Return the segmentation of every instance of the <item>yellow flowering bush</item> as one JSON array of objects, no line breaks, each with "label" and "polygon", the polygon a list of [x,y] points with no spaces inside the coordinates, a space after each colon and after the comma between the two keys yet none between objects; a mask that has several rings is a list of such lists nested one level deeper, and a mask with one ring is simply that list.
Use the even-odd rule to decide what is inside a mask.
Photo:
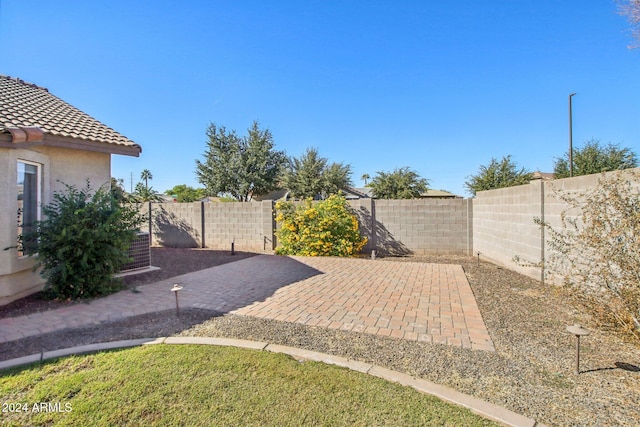
[{"label": "yellow flowering bush", "polygon": [[354,256],[359,253],[367,242],[367,238],[360,235],[358,220],[343,196],[332,195],[328,199],[314,203],[310,198],[297,206],[292,202],[277,202],[276,207],[276,220],[279,225],[276,235],[278,240],[277,254],[284,255],[325,256],[336,256],[347,257]]}]

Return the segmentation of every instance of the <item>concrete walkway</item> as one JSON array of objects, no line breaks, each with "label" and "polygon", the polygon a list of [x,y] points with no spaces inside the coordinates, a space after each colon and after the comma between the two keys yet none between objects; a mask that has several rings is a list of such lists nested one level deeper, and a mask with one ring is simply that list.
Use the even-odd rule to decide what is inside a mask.
[{"label": "concrete walkway", "polygon": [[175,282],[185,287],[179,294],[180,306],[215,310],[219,312],[258,317],[322,327],[453,345],[471,349],[493,351],[494,347],[461,266],[357,259],[290,257],[261,255],[138,287],[138,293],[125,291],[84,304],[19,317],[0,319],[0,343],[74,327],[80,327],[175,308],[174,294],[170,290]]}]

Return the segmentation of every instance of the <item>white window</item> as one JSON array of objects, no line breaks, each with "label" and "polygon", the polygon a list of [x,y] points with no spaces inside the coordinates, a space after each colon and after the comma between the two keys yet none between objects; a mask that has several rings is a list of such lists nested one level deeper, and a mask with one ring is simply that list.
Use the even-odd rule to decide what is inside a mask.
[{"label": "white window", "polygon": [[[25,236],[35,230],[36,221],[40,220],[41,214],[41,171],[42,165],[26,161],[18,160],[17,165],[17,191],[18,209],[17,213],[18,225],[17,232],[18,236]],[[18,256],[24,256],[34,252],[33,243],[23,239],[22,244],[18,248]]]}]

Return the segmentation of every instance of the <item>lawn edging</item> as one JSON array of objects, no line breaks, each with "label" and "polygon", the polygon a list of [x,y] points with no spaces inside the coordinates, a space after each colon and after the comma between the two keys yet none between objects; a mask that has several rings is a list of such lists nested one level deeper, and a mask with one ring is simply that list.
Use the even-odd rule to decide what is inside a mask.
[{"label": "lawn edging", "polygon": [[451,388],[395,371],[390,370],[376,365],[318,352],[292,347],[246,340],[223,338],[191,337],[159,337],[117,341],[92,344],[39,353],[0,362],[0,371],[56,358],[138,346],[163,344],[174,345],[205,345],[226,346],[285,354],[299,360],[309,360],[342,367],[381,378],[388,381],[412,388],[422,393],[432,395],[440,399],[468,409],[477,414],[508,426],[521,427],[545,427],[534,420],[494,404],[459,392]]}]

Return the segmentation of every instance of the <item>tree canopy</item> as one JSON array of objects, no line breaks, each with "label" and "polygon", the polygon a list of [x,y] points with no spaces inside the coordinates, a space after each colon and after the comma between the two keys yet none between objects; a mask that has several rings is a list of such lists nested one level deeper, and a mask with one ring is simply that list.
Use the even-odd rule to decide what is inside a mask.
[{"label": "tree canopy", "polygon": [[250,201],[253,196],[263,195],[277,188],[278,178],[286,159],[284,152],[275,150],[272,134],[268,129],[261,130],[257,121],[254,121],[246,136],[240,137],[233,130],[228,132],[225,127],[211,123],[206,132],[208,140],[203,162],[196,160],[196,174],[200,183],[204,185],[209,195],[217,195],[221,193],[227,193],[239,201]]},{"label": "tree canopy", "polygon": [[[583,147],[574,149],[573,152],[573,176],[578,176],[637,167],[637,155],[629,148],[621,148],[617,145],[613,144],[601,145],[599,140],[590,140],[585,143]],[[554,165],[554,174],[555,178],[565,178],[570,176],[569,157],[568,151],[563,157],[556,159]]]},{"label": "tree canopy", "polygon": [[115,201],[119,203],[127,200],[128,196],[124,188],[124,180],[111,177],[110,182],[110,190],[111,194]]},{"label": "tree canopy", "polygon": [[207,196],[206,189],[202,188],[194,188],[185,184],[179,184],[170,189],[164,192],[167,195],[175,197],[177,202],[193,202],[201,200]]},{"label": "tree canopy", "polygon": [[352,185],[351,176],[351,167],[349,164],[337,163],[329,163],[327,158],[321,157],[317,149],[312,147],[307,149],[299,158],[292,157],[288,160],[288,164],[281,178],[281,186],[289,190],[292,197],[300,199],[313,198],[325,199],[333,194],[337,194],[347,186]]},{"label": "tree canopy", "polygon": [[[149,181],[153,179],[152,173],[148,169],[144,169],[139,177],[145,182],[138,182],[135,187],[132,194],[128,195],[126,193],[122,187],[120,187],[123,191],[123,199],[135,202],[158,202],[162,201],[162,195],[157,191],[153,187],[149,186]],[[117,193],[117,188],[114,189],[114,181],[112,178],[112,194],[115,190]],[[115,184],[122,184],[116,181]]]},{"label": "tree canopy", "polygon": [[151,186],[147,186],[141,182],[138,182],[135,187],[134,191],[132,195],[133,199],[138,202],[160,202],[163,200],[162,195]]},{"label": "tree canopy", "polygon": [[492,158],[488,166],[481,165],[477,173],[468,177],[465,185],[470,193],[475,196],[478,191],[488,190],[526,184],[532,179],[532,173],[524,168],[518,170],[516,165],[511,159],[511,155],[506,155],[499,161],[494,158]]},{"label": "tree canopy", "polygon": [[141,179],[145,181],[145,187],[148,188],[148,181],[153,179],[153,176],[149,169],[144,169],[141,173]]},{"label": "tree canopy", "polygon": [[374,197],[381,199],[406,199],[419,198],[421,194],[428,190],[428,180],[419,176],[419,174],[408,167],[397,168],[392,172],[386,172],[382,171],[376,172],[376,176],[371,181],[368,186],[372,188]]}]

